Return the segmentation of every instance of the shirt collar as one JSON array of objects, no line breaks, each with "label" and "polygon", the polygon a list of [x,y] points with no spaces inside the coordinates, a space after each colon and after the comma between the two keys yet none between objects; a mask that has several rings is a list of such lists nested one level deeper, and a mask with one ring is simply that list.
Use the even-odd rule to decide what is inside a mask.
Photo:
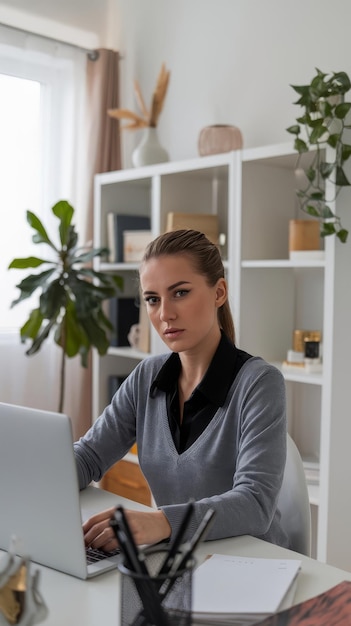
[{"label": "shirt collar", "polygon": [[[196,390],[206,397],[209,401],[217,406],[222,406],[224,402],[230,387],[240,366],[238,364],[238,350],[222,331],[220,342],[209,366],[202,380],[197,387]],[[151,386],[150,392],[152,394],[158,389],[162,391],[169,392],[173,390],[178,379],[181,367],[181,363],[178,353],[172,353],[157,374]]]}]

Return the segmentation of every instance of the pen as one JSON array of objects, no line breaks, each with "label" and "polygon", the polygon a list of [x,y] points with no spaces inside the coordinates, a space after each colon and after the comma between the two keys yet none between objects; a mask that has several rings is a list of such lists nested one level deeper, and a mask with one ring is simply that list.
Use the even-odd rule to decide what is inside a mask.
[{"label": "pen", "polygon": [[169,573],[172,567],[179,548],[187,528],[194,509],[194,500],[190,500],[187,506],[180,526],[168,553],[158,573],[159,577]]},{"label": "pen", "polygon": [[177,577],[177,573],[182,571],[191,557],[194,551],[200,542],[208,531],[213,520],[215,513],[215,509],[208,509],[192,538],[187,542],[185,551],[176,567],[173,567],[171,571],[168,585],[161,595],[162,599],[168,594],[174,583]]},{"label": "pen", "polygon": [[163,626],[167,623],[164,612],[161,605],[161,599],[147,569],[145,562],[141,559],[123,511],[120,507],[115,512],[115,517],[110,520],[110,526],[112,527],[119,544],[121,551],[124,555],[126,568],[130,571],[144,609],[144,616],[140,615],[139,623],[145,625],[149,622],[155,626]]},{"label": "pen", "polygon": [[115,511],[114,517],[118,527],[124,532],[125,536],[126,547],[129,553],[132,564],[132,569],[137,573],[144,576],[150,576],[146,566],[144,560],[140,558],[140,555],[132,534],[122,506],[118,506]]}]

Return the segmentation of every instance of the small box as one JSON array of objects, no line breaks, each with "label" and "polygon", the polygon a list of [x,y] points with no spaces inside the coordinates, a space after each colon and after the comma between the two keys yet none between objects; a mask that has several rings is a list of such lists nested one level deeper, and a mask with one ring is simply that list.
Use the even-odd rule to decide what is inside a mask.
[{"label": "small box", "polygon": [[123,250],[123,258],[124,262],[139,262],[142,260],[145,250],[147,246],[152,240],[153,236],[151,231],[144,230],[136,231],[124,231],[123,236],[124,243]]},{"label": "small box", "polygon": [[297,259],[305,257],[308,258],[311,254],[313,259],[316,255],[316,259],[323,258],[324,253],[321,250],[321,241],[319,221],[311,219],[312,220],[290,220],[289,225],[289,251],[290,259]]},{"label": "small box", "polygon": [[167,216],[166,232],[168,232],[180,229],[191,229],[199,231],[205,234],[210,241],[218,245],[219,236],[218,219],[217,215],[207,214],[187,213],[169,212]]}]

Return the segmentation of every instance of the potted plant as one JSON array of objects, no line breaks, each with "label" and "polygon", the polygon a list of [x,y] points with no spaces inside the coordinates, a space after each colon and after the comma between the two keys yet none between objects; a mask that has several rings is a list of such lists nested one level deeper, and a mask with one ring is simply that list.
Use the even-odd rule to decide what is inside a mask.
[{"label": "potted plant", "polygon": [[72,221],[75,209],[66,201],[60,201],[51,208],[54,216],[58,218],[58,244],[52,241],[39,218],[32,211],[27,211],[27,221],[35,232],[32,239],[35,244],[46,244],[55,254],[50,258],[40,258],[36,257],[16,258],[10,263],[9,268],[23,269],[36,268],[45,265],[46,269],[38,273],[30,274],[17,285],[21,295],[10,305],[14,306],[29,297],[39,288],[40,292],[38,307],[32,310],[29,317],[20,330],[21,341],[31,340],[32,342],[25,354],[32,355],[39,351],[44,341],[53,334],[55,342],[62,350],[59,403],[58,410],[62,413],[64,400],[66,357],[73,357],[79,354],[82,366],[87,367],[90,348],[94,346],[101,355],[105,354],[109,346],[108,332],[113,330],[113,326],[104,313],[102,305],[105,300],[113,297],[123,286],[122,278],[112,274],[93,271],[90,263],[94,257],[108,254],[107,248],[78,247],[78,236]]},{"label": "potted plant", "polygon": [[[305,177],[305,185],[297,190],[301,209],[310,216],[319,219],[321,226],[320,233],[322,237],[335,234],[343,244],[347,241],[348,231],[342,226],[340,218],[332,209],[330,205],[336,198],[343,187],[351,185],[345,172],[345,164],[351,156],[351,146],[346,139],[346,133],[351,127],[347,122],[348,114],[351,107],[351,102],[345,102],[345,95],[351,90],[351,82],[346,72],[334,72],[328,75],[316,68],[316,74],[309,85],[291,86],[301,96],[295,103],[302,108],[301,115],[295,119],[297,123],[289,127],[287,131],[295,136],[294,147],[299,155],[297,168],[299,168],[302,154],[312,149],[312,162],[304,169]],[[327,181],[332,182],[328,189],[333,189],[331,196],[327,198]],[[330,146],[331,150],[326,151],[326,146]]]}]

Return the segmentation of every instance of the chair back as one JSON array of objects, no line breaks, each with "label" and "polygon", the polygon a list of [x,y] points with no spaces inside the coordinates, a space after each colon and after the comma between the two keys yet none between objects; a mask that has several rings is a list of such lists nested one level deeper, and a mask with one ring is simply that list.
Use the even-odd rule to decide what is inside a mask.
[{"label": "chair back", "polygon": [[278,507],[281,513],[281,524],[290,539],[290,548],[295,551],[308,556],[311,556],[311,512],[307,484],[302,459],[295,443],[288,433],[287,438],[287,454],[286,465],[281,489],[278,500]]}]

